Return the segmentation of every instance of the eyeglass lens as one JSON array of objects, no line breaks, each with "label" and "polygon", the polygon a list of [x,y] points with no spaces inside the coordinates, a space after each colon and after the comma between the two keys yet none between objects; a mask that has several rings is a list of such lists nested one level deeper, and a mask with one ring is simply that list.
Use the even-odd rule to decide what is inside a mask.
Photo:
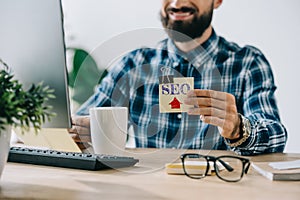
[{"label": "eyeglass lens", "polygon": [[207,175],[214,174],[214,171],[218,177],[226,181],[230,181],[232,182],[239,181],[242,177],[244,173],[243,171],[244,169],[244,165],[242,160],[236,157],[227,156],[223,156],[215,158],[210,156],[204,156],[197,154],[188,154],[183,157],[183,164],[186,175],[192,178],[199,179],[204,177]]},{"label": "eyeglass lens", "polygon": [[188,155],[184,158],[183,162],[184,160],[183,166],[184,164],[185,173],[192,178],[197,178],[197,179],[205,177],[208,172],[207,164],[208,162],[205,157],[198,155]]},{"label": "eyeglass lens", "polygon": [[[216,160],[216,172],[218,176],[222,179],[229,181],[236,181],[240,180],[243,174],[243,162],[239,159],[232,157],[221,157]],[[231,167],[230,168],[226,168],[222,163],[224,162]]]}]

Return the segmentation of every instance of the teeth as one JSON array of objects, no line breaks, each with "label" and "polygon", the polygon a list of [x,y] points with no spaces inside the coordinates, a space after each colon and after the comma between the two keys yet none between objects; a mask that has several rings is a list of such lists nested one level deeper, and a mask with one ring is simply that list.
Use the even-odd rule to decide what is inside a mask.
[{"label": "teeth", "polygon": [[180,16],[180,17],[189,16],[191,14],[189,13],[173,13],[173,15]]}]

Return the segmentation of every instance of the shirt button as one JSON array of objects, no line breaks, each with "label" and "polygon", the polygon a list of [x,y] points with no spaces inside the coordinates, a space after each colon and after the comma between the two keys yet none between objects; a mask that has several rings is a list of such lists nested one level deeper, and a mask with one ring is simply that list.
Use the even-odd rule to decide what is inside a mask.
[{"label": "shirt button", "polygon": [[182,117],[182,114],[178,114],[177,117],[179,119],[183,118]]},{"label": "shirt button", "polygon": [[178,62],[174,62],[173,65],[173,67],[176,67],[180,64]]}]

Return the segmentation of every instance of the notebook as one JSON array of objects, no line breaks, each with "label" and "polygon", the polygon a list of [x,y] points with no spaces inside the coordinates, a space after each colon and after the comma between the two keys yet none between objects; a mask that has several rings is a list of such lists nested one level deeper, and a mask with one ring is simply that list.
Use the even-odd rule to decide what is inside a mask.
[{"label": "notebook", "polygon": [[[292,166],[292,164],[296,161],[285,161],[281,162],[253,162],[252,165],[255,170],[262,175],[268,179],[274,181],[300,181],[300,166],[296,167],[282,167],[282,165],[287,166]],[[278,169],[278,165],[279,167],[281,169]]]}]

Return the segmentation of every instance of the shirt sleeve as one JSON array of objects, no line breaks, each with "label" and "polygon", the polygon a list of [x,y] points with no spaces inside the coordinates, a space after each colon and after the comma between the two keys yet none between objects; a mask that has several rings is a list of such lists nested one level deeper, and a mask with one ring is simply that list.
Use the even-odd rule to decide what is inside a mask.
[{"label": "shirt sleeve", "polygon": [[127,67],[128,62],[128,58],[125,57],[117,63],[114,67],[114,69],[111,69],[105,77],[101,82],[95,89],[94,94],[83,104],[82,104],[75,114],[79,115],[89,115],[89,109],[93,107],[107,107],[124,106],[128,106],[128,99],[127,93],[128,95],[129,85]]},{"label": "shirt sleeve", "polygon": [[274,93],[275,93],[276,87],[274,81],[273,73],[269,64],[265,57],[261,54],[256,54],[256,56],[246,69],[244,80],[243,105],[240,113],[250,121],[251,129],[250,137],[243,143],[239,146],[232,149],[242,155],[253,155],[265,153],[283,152],[286,144],[287,137],[287,133],[286,129],[280,120],[279,113]]}]

